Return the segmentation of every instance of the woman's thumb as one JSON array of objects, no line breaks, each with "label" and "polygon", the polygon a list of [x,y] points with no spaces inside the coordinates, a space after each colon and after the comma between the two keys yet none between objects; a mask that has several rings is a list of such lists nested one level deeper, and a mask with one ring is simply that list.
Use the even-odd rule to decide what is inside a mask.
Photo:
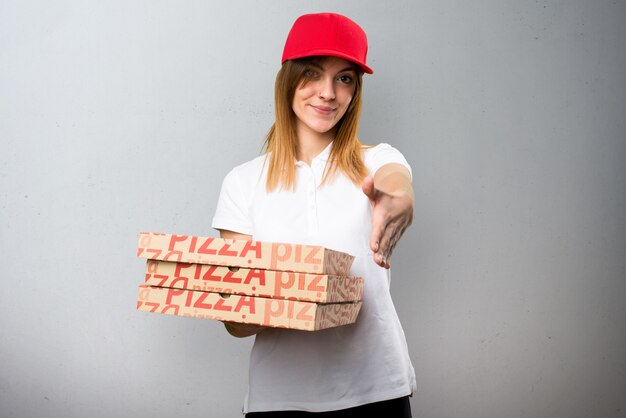
[{"label": "woman's thumb", "polygon": [[374,200],[375,190],[373,178],[371,176],[367,176],[363,181],[362,186],[362,190],[365,195],[372,201]]}]

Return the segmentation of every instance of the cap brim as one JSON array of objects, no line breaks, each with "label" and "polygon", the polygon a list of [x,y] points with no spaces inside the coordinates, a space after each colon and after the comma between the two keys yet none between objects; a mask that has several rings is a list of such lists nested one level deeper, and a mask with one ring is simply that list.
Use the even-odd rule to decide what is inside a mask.
[{"label": "cap brim", "polygon": [[301,58],[313,56],[332,56],[345,59],[354,63],[358,65],[365,73],[369,74],[373,74],[373,70],[368,66],[364,63],[360,62],[353,57],[338,51],[326,49],[318,49],[316,50],[311,50],[297,54],[292,56],[284,57],[282,61],[283,63],[287,60],[291,60]]}]

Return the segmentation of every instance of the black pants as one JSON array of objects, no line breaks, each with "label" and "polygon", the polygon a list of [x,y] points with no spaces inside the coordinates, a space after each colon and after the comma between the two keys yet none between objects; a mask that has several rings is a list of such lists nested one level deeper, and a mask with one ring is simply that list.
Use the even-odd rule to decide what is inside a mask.
[{"label": "black pants", "polygon": [[351,408],[333,411],[313,413],[314,412],[294,411],[251,412],[245,415],[246,418],[287,418],[310,417],[339,418],[359,418],[372,415],[375,417],[394,418],[412,418],[409,397],[407,396],[400,398],[372,403]]}]

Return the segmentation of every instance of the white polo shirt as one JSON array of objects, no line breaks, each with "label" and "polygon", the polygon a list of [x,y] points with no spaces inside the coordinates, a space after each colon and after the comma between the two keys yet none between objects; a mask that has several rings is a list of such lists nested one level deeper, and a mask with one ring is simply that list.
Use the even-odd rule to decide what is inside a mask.
[{"label": "white polo shirt", "polygon": [[[309,164],[297,162],[296,191],[266,192],[266,169],[263,155],[232,169],[224,179],[212,227],[250,235],[256,240],[317,245],[351,254],[356,257],[349,274],[365,278],[364,293],[362,308],[355,324],[313,332],[268,328],[257,335],[251,352],[248,391],[244,405],[244,412],[283,410],[302,410],[314,412],[342,409],[408,395],[416,390],[415,373],[409,357],[405,336],[390,295],[390,271],[376,265],[369,244],[371,228],[371,208],[367,196],[345,176],[340,173],[320,187],[324,169],[332,143]],[[364,149],[364,161],[371,175],[386,163],[399,163],[412,170],[400,151],[387,144]]]}]

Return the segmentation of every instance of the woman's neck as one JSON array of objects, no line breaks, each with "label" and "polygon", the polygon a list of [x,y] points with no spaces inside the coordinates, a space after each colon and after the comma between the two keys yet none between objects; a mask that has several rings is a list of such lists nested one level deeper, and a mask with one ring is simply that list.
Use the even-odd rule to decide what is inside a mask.
[{"label": "woman's neck", "polygon": [[313,132],[308,129],[298,129],[297,136],[298,134],[298,140],[297,159],[304,162],[309,165],[311,164],[312,160],[322,152],[334,139],[334,131],[331,131],[324,133]]}]

